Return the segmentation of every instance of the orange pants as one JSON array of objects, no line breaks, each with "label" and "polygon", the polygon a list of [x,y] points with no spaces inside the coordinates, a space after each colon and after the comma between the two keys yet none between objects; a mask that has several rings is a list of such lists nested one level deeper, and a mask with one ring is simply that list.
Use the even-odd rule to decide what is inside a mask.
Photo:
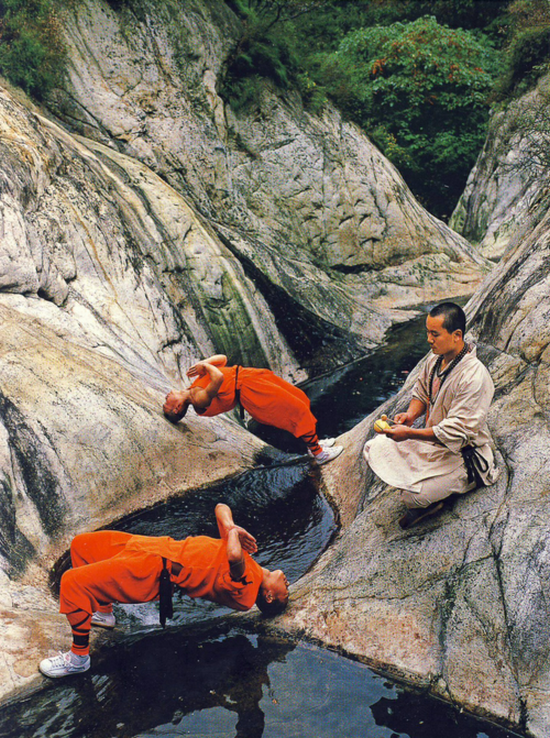
[{"label": "orange pants", "polygon": [[311,411],[309,398],[302,390],[281,378],[269,370],[250,369],[242,367],[239,371],[240,397],[243,406],[255,420],[261,423],[275,427],[289,432],[296,437],[302,439],[314,455],[321,452],[316,431],[316,419]]},{"label": "orange pants", "polygon": [[[198,412],[203,417],[212,417],[229,411],[236,406],[237,400],[235,392],[236,387],[240,392],[240,402],[243,407],[257,422],[287,431],[304,441],[314,455],[322,451],[318,441],[316,430],[317,421],[311,411],[309,398],[303,391],[267,369],[237,366],[225,367],[218,367],[223,375],[223,382],[218,392],[207,409]],[[211,377],[204,375],[194,380],[192,387],[207,387]]]},{"label": "orange pants", "polygon": [[60,587],[60,612],[66,614],[73,633],[73,651],[82,654],[89,653],[89,637],[92,614],[97,611],[112,612],[112,602],[133,603],[147,602],[157,598],[159,590],[159,579],[162,568],[162,557],[142,551],[126,551],[125,547],[131,536],[127,533],[112,531],[99,531],[76,536],[71,545],[71,558],[73,567],[62,575]]}]

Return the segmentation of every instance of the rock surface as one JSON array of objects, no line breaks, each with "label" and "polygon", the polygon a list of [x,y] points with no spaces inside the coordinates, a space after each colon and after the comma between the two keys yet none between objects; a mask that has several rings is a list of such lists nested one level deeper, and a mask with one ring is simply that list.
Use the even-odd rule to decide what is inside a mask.
[{"label": "rock surface", "polygon": [[[17,101],[5,90],[0,90],[0,214],[1,218],[0,367],[0,567],[3,571],[0,588],[1,694],[6,694],[36,675],[36,652],[48,642],[50,618],[44,612],[57,609],[47,590],[47,571],[77,531],[101,527],[134,510],[226,477],[253,465],[263,444],[233,420],[201,419],[192,414],[176,428],[163,419],[161,407],[167,389],[182,382],[180,367],[213,350],[216,334],[233,329],[230,305],[234,299],[249,304],[247,324],[243,322],[233,341],[242,343],[242,352],[264,346],[266,360],[282,367],[288,353],[269,312],[229,251],[201,223],[182,198],[147,168],[111,151],[102,161],[99,155]],[[207,310],[219,312],[218,326],[209,325]]]},{"label": "rock surface", "polygon": [[489,258],[501,258],[521,226],[535,227],[547,211],[550,180],[550,129],[548,121],[548,111],[550,107],[550,74],[539,80],[536,89],[509,104],[493,116],[485,145],[471,173],[462,196],[450,221],[451,226],[471,242],[479,244],[484,254]]},{"label": "rock surface", "polygon": [[[138,159],[158,173],[211,222],[267,301],[300,366],[315,371],[326,368],[327,355],[341,364],[380,342],[390,322],[404,318],[398,310],[444,296],[471,294],[487,264],[468,243],[419,207],[400,176],[363,134],[329,106],[320,117],[307,112],[295,92],[283,96],[266,83],[259,107],[236,115],[217,93],[224,61],[237,44],[241,28],[237,19],[224,3],[201,0],[156,4],[154,13],[148,3],[131,2],[117,12],[103,0],[84,0],[67,11],[65,21],[69,51],[69,72],[65,89],[58,91],[50,107],[72,129]],[[317,349],[312,348],[312,331]]]},{"label": "rock surface", "polygon": [[[202,354],[224,350],[236,360],[268,365],[291,379],[351,357],[380,341],[399,308],[471,292],[488,265],[464,240],[419,208],[400,177],[361,133],[329,108],[320,118],[309,114],[293,94],[286,101],[266,85],[260,109],[237,116],[226,107],[216,91],[220,66],[239,33],[234,16],[220,3],[194,0],[171,4],[167,15],[136,14],[122,3],[118,13],[101,0],[83,0],[66,10],[71,72],[65,90],[58,90],[54,110],[69,132],[3,88],[0,92],[0,480],[0,609],[0,697],[39,681],[35,665],[44,652],[67,644],[67,626],[47,588],[48,571],[76,531],[106,525],[126,513],[251,467],[263,445],[231,419],[188,418],[176,428],[166,423],[159,410],[166,389],[183,383],[182,370]],[[537,295],[545,296],[545,255],[537,239],[530,244],[539,259],[504,262],[490,282],[494,303],[479,306],[478,328],[501,393],[492,420],[499,448],[510,467],[494,489],[466,499],[423,536],[395,534],[395,497],[369,477],[358,460],[370,421],[348,434],[346,454],[323,470],[327,488],[339,505],[344,526],[340,540],[296,588],[293,606],[282,624],[347,650],[472,708],[527,723],[537,736],[547,721],[546,658],[538,618],[545,613],[540,574],[545,572],[544,540],[521,504],[527,494],[543,509],[543,476],[534,469],[541,452],[524,427],[535,423],[544,439],[546,345]],[[523,321],[509,320],[509,340],[499,345],[502,322],[519,294]],[[516,599],[520,581],[529,581],[530,602]],[[534,540],[537,557],[526,553],[527,540]]]},{"label": "rock surface", "polygon": [[365,659],[370,664],[481,714],[496,717],[538,738],[550,734],[550,650],[548,646],[550,611],[547,594],[550,571],[550,536],[547,523],[549,511],[547,469],[550,446],[550,331],[550,217],[548,213],[533,232],[523,231],[514,240],[519,244],[495,269],[467,306],[472,332],[496,385],[496,395],[489,417],[501,473],[497,484],[459,499],[452,508],[418,528],[402,532],[396,522],[402,511],[397,494],[378,480],[358,459],[365,441],[373,435],[372,423],[383,411],[390,415],[407,407],[414,375],[399,394],[345,436],[346,453],[323,472],[326,488],[341,510],[343,526],[340,538],[294,589],[291,608],[281,621],[286,628]]}]

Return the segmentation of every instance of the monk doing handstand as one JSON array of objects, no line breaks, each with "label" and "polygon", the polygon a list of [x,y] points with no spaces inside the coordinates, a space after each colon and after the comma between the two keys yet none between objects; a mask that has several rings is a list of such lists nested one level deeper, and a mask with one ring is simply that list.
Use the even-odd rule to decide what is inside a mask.
[{"label": "monk doing handstand", "polygon": [[[364,454],[368,464],[384,482],[402,490],[401,497],[409,511],[398,521],[402,528],[410,527],[443,507],[442,500],[453,494],[462,494],[478,487],[494,484],[498,475],[494,460],[486,419],[494,391],[493,382],[486,368],[476,356],[476,347],[464,341],[466,319],[462,308],[450,301],[432,308],[426,320],[427,338],[431,351],[417,379],[407,411],[397,414],[394,419],[395,424],[365,445]],[[426,414],[425,428],[411,428],[415,420]]]},{"label": "monk doing handstand", "polygon": [[217,504],[215,512],[220,538],[197,536],[178,541],[168,537],[150,537],[114,531],[101,531],[75,536],[71,546],[72,568],[62,575],[60,587],[60,612],[66,615],[72,630],[73,642],[70,652],[42,660],[39,668],[44,675],[55,678],[86,671],[90,668],[89,639],[91,624],[110,629],[116,625],[111,603],[142,603],[158,599],[160,582],[164,578],[170,595],[172,586],[177,586],[191,598],[200,597],[237,610],[246,611],[256,604],[265,615],[275,615],[284,609],[288,601],[288,582],[282,570],[271,571],[261,566],[250,556],[258,550],[255,538],[243,528],[234,523],[230,508],[224,504]]},{"label": "monk doing handstand", "polygon": [[308,452],[318,464],[324,464],[335,458],[343,451],[343,447],[334,445],[334,439],[319,440],[316,431],[316,420],[310,409],[310,401],[304,392],[276,375],[271,370],[236,366],[228,367],[226,355],[214,355],[192,366],[186,375],[196,378],[189,389],[171,392],[167,395],[163,409],[166,417],[175,424],[185,415],[190,404],[199,415],[211,417],[231,410],[239,403],[257,422],[288,431],[294,436],[303,440],[307,446]]}]

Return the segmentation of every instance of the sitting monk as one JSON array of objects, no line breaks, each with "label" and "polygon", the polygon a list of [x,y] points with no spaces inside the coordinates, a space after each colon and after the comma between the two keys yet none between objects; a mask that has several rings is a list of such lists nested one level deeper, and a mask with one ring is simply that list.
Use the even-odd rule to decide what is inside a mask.
[{"label": "sitting monk", "polygon": [[[402,528],[408,528],[443,508],[442,500],[452,494],[461,494],[479,487],[493,484],[499,476],[494,461],[486,419],[494,391],[493,382],[485,366],[477,359],[475,347],[464,342],[466,320],[463,309],[451,302],[445,302],[433,308],[426,319],[427,337],[432,353],[427,359],[416,382],[407,412],[396,414],[393,425],[365,444],[364,455],[370,467],[385,483],[402,490],[401,497],[409,511],[398,521]],[[412,428],[414,421],[425,413],[425,428]]]},{"label": "sitting monk", "polygon": [[[163,599],[168,599],[165,616],[171,617],[171,589],[175,585],[191,598],[200,597],[237,610],[247,611],[255,604],[266,615],[274,615],[284,610],[288,601],[288,582],[282,570],[270,571],[260,566],[251,556],[257,550],[256,539],[243,528],[234,524],[231,510],[226,504],[217,504],[215,511],[220,539],[203,536],[189,537],[179,542],[168,537],[152,537],[113,531],[100,531],[75,536],[71,546],[72,568],[63,574],[60,585],[60,612],[66,614],[73,633],[73,643],[70,652],[42,660],[39,667],[44,675],[55,678],[86,671],[90,668],[89,639],[91,625],[112,628],[116,624],[111,603],[142,603],[158,599],[160,588],[161,620],[163,626]],[[169,593],[163,595],[161,581],[165,583]]]},{"label": "sitting monk", "polygon": [[166,417],[175,424],[185,415],[190,404],[199,415],[211,417],[231,410],[239,403],[257,422],[290,432],[294,436],[303,440],[307,446],[309,455],[320,465],[335,459],[343,450],[343,446],[334,446],[334,439],[319,440],[316,431],[316,420],[310,409],[310,401],[303,391],[274,374],[271,370],[236,366],[228,367],[226,355],[215,355],[193,365],[186,374],[196,378],[189,389],[171,392],[167,395],[163,409]]}]

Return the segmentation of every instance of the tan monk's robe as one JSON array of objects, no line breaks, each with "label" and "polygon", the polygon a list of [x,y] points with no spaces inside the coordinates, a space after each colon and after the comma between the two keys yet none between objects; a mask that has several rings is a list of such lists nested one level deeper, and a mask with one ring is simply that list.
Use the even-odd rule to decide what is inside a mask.
[{"label": "tan monk's robe", "polygon": [[413,397],[423,402],[428,409],[426,427],[432,428],[439,443],[413,439],[397,442],[382,434],[367,442],[364,448],[364,455],[370,467],[387,484],[400,489],[421,493],[429,488],[433,490],[439,476],[448,493],[466,491],[470,488],[466,480],[465,466],[460,449],[469,444],[476,446],[478,453],[487,461],[487,470],[479,473],[485,485],[492,485],[498,477],[498,470],[495,465],[486,418],[494,392],[494,385],[487,369],[477,358],[475,347],[471,349],[451,371],[442,384],[435,373],[432,389],[433,406],[429,406],[428,386],[431,372],[438,357],[432,353],[427,359],[413,390]]}]

